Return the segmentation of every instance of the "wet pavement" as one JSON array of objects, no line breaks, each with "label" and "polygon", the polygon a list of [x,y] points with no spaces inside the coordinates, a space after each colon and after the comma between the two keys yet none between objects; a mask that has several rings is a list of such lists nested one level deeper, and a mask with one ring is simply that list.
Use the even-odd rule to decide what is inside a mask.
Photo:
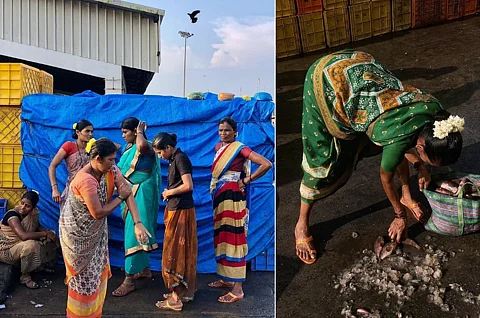
[{"label": "wet pavement", "polygon": [[[372,248],[377,235],[387,235],[388,227],[393,218],[393,210],[383,191],[379,176],[380,157],[367,158],[358,163],[357,170],[347,184],[335,194],[317,203],[312,213],[310,225],[319,257],[314,265],[306,265],[296,257],[293,231],[297,218],[300,201],[298,191],[302,173],[300,166],[302,151],[300,132],[304,78],[309,65],[329,52],[324,51],[277,62],[277,108],[276,112],[277,134],[277,188],[278,194],[276,226],[277,248],[277,271],[276,275],[277,317],[346,317],[342,313],[346,300],[353,310],[360,308],[379,312],[381,317],[407,317],[479,317],[480,306],[468,302],[457,292],[448,288],[449,284],[457,283],[474,295],[480,295],[480,270],[479,253],[480,234],[461,237],[447,237],[426,231],[418,224],[409,220],[409,236],[422,245],[429,244],[448,252],[455,252],[455,256],[443,264],[441,284],[446,287],[445,302],[449,305],[450,311],[442,311],[439,306],[429,302],[427,293],[418,292],[399,309],[386,304],[396,301],[374,291],[364,291],[358,288],[356,292],[345,295],[335,288],[337,276],[363,258],[363,250]],[[465,118],[464,147],[460,160],[452,168],[457,171],[468,172],[480,174],[479,146],[480,136],[480,16],[473,16],[435,26],[393,33],[335,48],[331,52],[344,48],[354,48],[370,53],[404,82],[433,94],[452,113]],[[412,194],[419,200],[427,202],[417,189]],[[411,180],[414,187],[416,181],[414,176]],[[353,232],[359,233],[354,239]]]},{"label": "wet pavement", "polygon": [[[124,297],[114,297],[110,293],[122,283],[124,273],[117,269],[113,269],[112,277],[109,281],[106,299],[103,309],[103,317],[154,317],[171,316],[194,317],[274,317],[274,272],[247,272],[247,281],[244,285],[245,299],[232,304],[224,304],[217,302],[217,298],[226,293],[229,289],[218,289],[210,288],[206,285],[217,278],[215,274],[204,274],[198,275],[199,288],[193,302],[185,304],[182,313],[160,310],[154,304],[159,300],[163,300],[162,294],[168,292],[163,283],[161,272],[154,272],[151,280],[138,280],[136,285],[137,290]],[[0,317],[47,317],[52,318],[65,317],[65,312],[67,296],[67,289],[63,282],[65,275],[65,268],[61,265],[57,265],[57,272],[53,274],[41,273],[32,274],[33,279],[41,285],[41,289],[31,290],[15,283],[10,294],[12,298],[6,301],[6,309],[0,309]],[[35,307],[38,303],[43,307]]]}]

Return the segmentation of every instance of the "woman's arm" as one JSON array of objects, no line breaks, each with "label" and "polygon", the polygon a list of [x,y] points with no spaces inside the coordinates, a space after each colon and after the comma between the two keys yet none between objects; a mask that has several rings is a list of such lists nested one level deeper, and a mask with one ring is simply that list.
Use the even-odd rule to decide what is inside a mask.
[{"label": "woman's arm", "polygon": [[23,227],[18,217],[11,217],[8,219],[8,223],[11,228],[14,232],[22,241],[31,240],[37,240],[41,238],[46,238],[49,232],[45,231],[33,232],[26,232]]},{"label": "woman's arm", "polygon": [[254,180],[256,180],[263,176],[272,166],[272,163],[264,157],[257,153],[252,151],[248,157],[251,161],[259,165],[258,169],[248,177],[244,178],[241,180],[244,185],[248,184]]},{"label": "woman's arm", "polygon": [[102,206],[97,194],[90,194],[83,197],[89,211],[92,216],[96,219],[101,219],[107,216],[112,213],[114,209],[118,207],[123,201],[121,198],[117,197],[110,202]]},{"label": "woman's arm", "polygon": [[55,202],[59,203],[60,198],[60,194],[58,188],[56,177],[56,169],[57,167],[61,162],[63,160],[67,157],[67,155],[66,151],[62,148],[60,148],[50,164],[48,170],[48,174],[50,181],[52,189],[52,197]]},{"label": "woman's arm", "polygon": [[143,154],[149,154],[153,152],[153,150],[146,139],[144,133],[145,126],[145,122],[144,121],[140,121],[136,129],[136,145],[138,150]]},{"label": "woman's arm", "polygon": [[405,154],[405,158],[411,163],[412,163],[414,167],[418,172],[418,182],[420,191],[427,189],[431,181],[431,178],[429,173],[422,161],[415,152],[414,150],[408,150]]},{"label": "woman's arm", "polygon": [[400,203],[400,199],[395,185],[394,180],[395,173],[386,171],[381,167],[380,170],[381,183],[386,194],[393,207],[396,216],[403,217],[405,216],[405,211],[402,204]]},{"label": "woman's arm", "polygon": [[183,184],[176,188],[167,190],[168,189],[164,190],[163,195],[164,200],[171,196],[174,196],[193,191],[193,184],[192,175],[190,174],[183,174],[181,177]]}]

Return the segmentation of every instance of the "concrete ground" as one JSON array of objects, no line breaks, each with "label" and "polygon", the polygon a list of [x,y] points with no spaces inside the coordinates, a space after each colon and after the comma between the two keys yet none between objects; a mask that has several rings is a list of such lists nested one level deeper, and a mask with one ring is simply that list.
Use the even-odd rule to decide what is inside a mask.
[{"label": "concrete ground", "polygon": [[[372,248],[375,238],[380,235],[387,235],[387,229],[393,218],[393,210],[383,191],[379,177],[380,157],[368,158],[360,162],[352,178],[340,191],[315,205],[311,218],[311,230],[319,258],[315,265],[305,265],[295,256],[294,231],[300,202],[298,190],[302,175],[301,164],[302,147],[300,138],[303,88],[304,78],[309,65],[329,52],[323,52],[277,61],[277,108],[276,112],[277,134],[277,188],[279,200],[277,204],[277,270],[276,277],[277,317],[341,317],[341,311],[345,300],[354,300],[354,308],[363,307],[380,309],[382,317],[397,317],[397,313],[383,306],[385,300],[374,293],[365,293],[361,296],[345,299],[334,287],[333,275],[337,275],[360,258],[362,250]],[[480,174],[479,146],[480,134],[480,16],[473,16],[435,26],[387,34],[333,49],[332,52],[344,48],[354,48],[368,52],[406,83],[427,91],[437,97],[450,112],[465,117],[464,148],[459,162],[454,166],[454,170]],[[479,252],[480,234],[461,237],[447,237],[424,231],[422,226],[409,221],[409,236],[422,245],[428,243],[448,251],[457,252],[456,256],[447,263],[442,281],[445,286],[456,281],[476,295],[480,294],[480,272]],[[479,317],[480,307],[464,302],[453,294],[447,291],[446,302],[454,308],[448,312],[442,312],[439,307],[429,303],[426,296],[421,296],[405,304],[402,313],[415,317]],[[414,194],[419,200],[426,200],[416,190]],[[356,238],[351,237],[354,231],[360,235]]]},{"label": "concrete ground", "polygon": [[[210,274],[197,275],[199,286],[194,302],[185,304],[182,313],[160,310],[155,305],[156,301],[163,300],[162,294],[167,292],[162,279],[161,272],[153,272],[153,280],[137,280],[136,291],[124,297],[115,297],[111,295],[112,291],[119,286],[123,279],[124,275],[119,269],[113,269],[111,278],[108,283],[108,289],[103,311],[103,317],[152,317],[171,316],[194,317],[274,317],[274,272],[247,272],[247,281],[244,285],[245,300],[230,304],[224,304],[217,302],[217,298],[228,291],[224,289],[214,289],[207,286],[209,282],[216,279],[216,275]],[[65,317],[65,312],[67,296],[67,289],[63,282],[65,275],[65,267],[58,265],[56,274],[36,273],[31,276],[41,285],[41,289],[31,290],[15,283],[9,294],[13,297],[6,302],[6,309],[0,309],[0,317],[45,317],[54,318]],[[43,307],[36,308],[35,304],[42,304]]]}]

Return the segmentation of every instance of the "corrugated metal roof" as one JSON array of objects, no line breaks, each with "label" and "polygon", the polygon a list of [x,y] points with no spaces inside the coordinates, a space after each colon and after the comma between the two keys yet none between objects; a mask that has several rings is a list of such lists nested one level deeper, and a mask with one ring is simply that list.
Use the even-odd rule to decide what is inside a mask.
[{"label": "corrugated metal roof", "polygon": [[161,16],[162,18],[165,14],[165,11],[161,9],[151,7],[137,4],[128,2],[127,1],[113,0],[83,0],[85,1],[102,3],[110,6],[114,6],[120,8],[125,9],[129,11],[134,11],[139,12],[148,13]]}]

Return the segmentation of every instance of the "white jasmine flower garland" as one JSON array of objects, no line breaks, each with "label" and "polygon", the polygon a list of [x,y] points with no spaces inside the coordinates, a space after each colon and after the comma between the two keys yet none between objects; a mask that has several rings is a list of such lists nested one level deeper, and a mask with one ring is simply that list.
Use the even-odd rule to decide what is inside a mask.
[{"label": "white jasmine flower garland", "polygon": [[456,116],[450,115],[448,119],[440,121],[435,121],[434,124],[434,137],[438,138],[439,139],[444,139],[450,133],[456,132],[460,132],[464,130],[464,118],[460,118],[459,116],[455,115]]}]

